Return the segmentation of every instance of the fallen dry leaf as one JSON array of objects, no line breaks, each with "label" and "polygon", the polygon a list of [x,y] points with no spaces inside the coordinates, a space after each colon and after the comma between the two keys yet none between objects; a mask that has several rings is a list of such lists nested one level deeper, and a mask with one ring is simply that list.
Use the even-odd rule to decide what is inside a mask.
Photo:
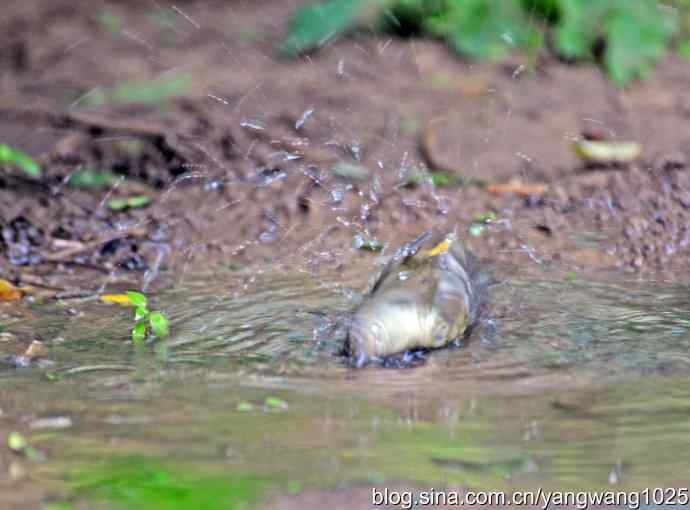
[{"label": "fallen dry leaf", "polygon": [[573,149],[578,156],[584,161],[589,163],[604,164],[623,164],[630,163],[637,159],[641,154],[641,146],[635,142],[628,142],[589,140],[582,140],[573,144]]},{"label": "fallen dry leaf", "polygon": [[104,302],[122,304],[120,305],[125,305],[129,306],[134,304],[130,298],[127,294],[105,294],[100,296],[100,300]]},{"label": "fallen dry leaf", "polygon": [[29,287],[16,287],[6,280],[0,278],[0,301],[13,301],[21,299],[23,295],[33,290]]},{"label": "fallen dry leaf", "polygon": [[489,192],[498,194],[511,193],[523,196],[527,196],[542,195],[546,193],[548,189],[548,185],[544,183],[525,183],[521,181],[512,181],[505,183],[496,183],[487,185],[485,189]]}]

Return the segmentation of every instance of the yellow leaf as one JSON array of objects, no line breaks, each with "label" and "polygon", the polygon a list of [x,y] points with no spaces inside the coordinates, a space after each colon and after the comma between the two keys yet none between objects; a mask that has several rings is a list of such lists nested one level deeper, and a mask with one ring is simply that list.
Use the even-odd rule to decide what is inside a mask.
[{"label": "yellow leaf", "polygon": [[447,252],[450,247],[451,241],[447,239],[445,239],[445,240],[441,242],[433,248],[427,253],[429,257],[431,257]]},{"label": "yellow leaf", "polygon": [[121,305],[130,306],[134,305],[131,300],[127,294],[105,294],[100,297],[101,301],[105,302],[121,304]]},{"label": "yellow leaf", "polygon": [[21,299],[23,295],[28,289],[26,288],[18,288],[13,285],[8,281],[4,279],[0,279],[0,301],[13,301]]}]

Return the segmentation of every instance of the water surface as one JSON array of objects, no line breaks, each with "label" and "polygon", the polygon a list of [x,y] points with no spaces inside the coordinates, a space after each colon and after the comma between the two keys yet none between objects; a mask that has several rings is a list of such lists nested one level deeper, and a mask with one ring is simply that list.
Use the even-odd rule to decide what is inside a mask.
[{"label": "water surface", "polygon": [[[40,487],[51,497],[99,508],[123,496],[111,487],[129,486],[114,475],[93,475],[105,465],[155,465],[248,487],[254,502],[266,487],[277,493],[320,487],[409,482],[442,486],[448,484],[480,489],[545,487],[575,489],[630,488],[688,483],[690,449],[690,300],[687,286],[661,281],[637,281],[618,274],[582,274],[573,280],[556,271],[498,270],[487,314],[463,347],[433,352],[422,366],[409,369],[350,369],[339,354],[345,334],[344,319],[361,296],[377,266],[372,259],[340,273],[279,264],[257,270],[222,270],[181,274],[173,288],[153,295],[154,306],[165,309],[172,321],[171,339],[136,350],[128,339],[131,311],[94,302],[23,306],[5,310],[5,331],[47,341],[54,366],[1,370],[0,379],[3,431],[20,430],[46,456],[38,460],[7,456],[2,488]],[[67,416],[72,425],[57,429],[35,427],[38,419]],[[154,475],[156,491],[170,476]]]}]

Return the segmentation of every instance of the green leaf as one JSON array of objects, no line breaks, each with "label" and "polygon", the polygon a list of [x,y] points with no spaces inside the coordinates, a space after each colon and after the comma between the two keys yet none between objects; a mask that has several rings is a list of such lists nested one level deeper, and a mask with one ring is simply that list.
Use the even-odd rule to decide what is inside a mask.
[{"label": "green leaf", "polygon": [[355,248],[366,251],[376,252],[381,251],[386,246],[381,242],[375,239],[365,239],[361,236],[357,235],[354,240],[354,244]]},{"label": "green leaf", "polygon": [[493,59],[503,57],[516,47],[521,46],[531,39],[530,34],[532,30],[519,0],[457,0],[445,2],[446,9],[425,21],[425,28],[432,33],[445,38],[456,51],[470,57],[482,59]]},{"label": "green leaf", "polygon": [[126,294],[129,299],[134,306],[146,308],[148,303],[147,297],[142,293],[135,291],[127,291]]},{"label": "green leaf", "polygon": [[101,171],[85,169],[85,170],[76,171],[70,175],[67,181],[69,185],[80,188],[103,188],[111,186],[116,183],[119,179],[117,175],[109,171]]},{"label": "green leaf", "polygon": [[62,380],[64,377],[61,373],[52,371],[44,373],[47,380],[54,382]]},{"label": "green leaf", "polygon": [[567,57],[582,59],[591,57],[594,44],[600,32],[601,19],[611,0],[603,0],[595,2],[588,0],[560,0],[560,22],[555,33],[555,44],[558,52]]},{"label": "green leaf", "polygon": [[149,196],[142,195],[138,196],[119,199],[120,198],[110,199],[107,203],[107,207],[112,210],[123,210],[131,208],[140,208],[145,206],[149,204],[152,200]]},{"label": "green leaf", "polygon": [[144,343],[146,336],[146,322],[142,320],[142,321],[136,323],[136,324],[132,330],[132,339],[134,343]]},{"label": "green leaf", "polygon": [[253,404],[249,402],[240,402],[237,406],[237,411],[242,412],[251,412],[256,410],[256,406]]},{"label": "green leaf", "polygon": [[294,56],[321,46],[334,37],[354,27],[357,23],[361,13],[367,2],[366,0],[332,0],[325,3],[316,3],[307,5],[299,9],[290,21],[288,35],[281,48],[282,53],[290,56]]},{"label": "green leaf", "polygon": [[26,438],[20,433],[16,431],[12,431],[8,436],[7,443],[8,447],[13,451],[17,452],[21,452],[28,447],[28,442]]},{"label": "green leaf", "polygon": [[163,313],[159,312],[153,312],[149,314],[148,318],[151,329],[154,335],[160,338],[166,338],[169,334],[169,322],[167,318]]},{"label": "green leaf", "polygon": [[264,403],[267,407],[272,409],[287,410],[288,408],[288,403],[281,399],[273,396],[269,396],[265,399]]},{"label": "green leaf", "polygon": [[137,321],[144,319],[149,315],[149,311],[146,307],[138,306],[140,307],[136,307],[134,319]]},{"label": "green leaf", "polygon": [[604,26],[606,34],[606,50],[604,58],[605,66],[611,78],[619,85],[624,85],[634,78],[646,78],[654,62],[658,60],[664,53],[675,29],[675,22],[666,12],[661,10],[655,0],[639,0],[635,2],[616,3],[615,7],[607,17]]},{"label": "green leaf", "polygon": [[33,159],[22,151],[11,147],[5,144],[0,144],[0,164],[10,164],[16,166],[34,178],[39,178],[41,175],[41,169],[39,164]]},{"label": "green leaf", "polygon": [[596,41],[604,40],[603,63],[612,80],[619,85],[624,85],[634,78],[644,78],[648,73],[653,63],[663,55],[676,28],[675,20],[654,0],[602,0],[595,2],[588,0],[560,0],[560,17],[555,36],[556,47],[562,55],[572,58],[592,58]]},{"label": "green leaf", "polygon": [[406,184],[411,185],[416,185],[425,182],[429,182],[438,187],[448,187],[462,183],[462,179],[452,174],[444,172],[434,172],[425,175],[423,174],[418,174],[410,176],[407,180]]}]

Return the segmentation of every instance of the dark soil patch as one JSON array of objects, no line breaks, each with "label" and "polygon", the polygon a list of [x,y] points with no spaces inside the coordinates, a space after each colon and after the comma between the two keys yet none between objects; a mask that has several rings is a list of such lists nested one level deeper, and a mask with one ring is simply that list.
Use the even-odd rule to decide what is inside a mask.
[{"label": "dark soil patch", "polygon": [[[478,65],[459,60],[437,42],[354,36],[298,61],[275,60],[275,47],[297,2],[181,2],[177,11],[167,4],[128,2],[78,2],[68,0],[37,4],[14,2],[5,8],[0,34],[0,140],[39,156],[45,176],[38,182],[4,169],[0,179],[0,269],[4,278],[64,293],[97,289],[104,285],[140,286],[142,278],[162,283],[160,269],[221,261],[229,265],[274,259],[297,253],[312,263],[341,264],[350,256],[369,256],[352,248],[356,236],[397,243],[429,228],[466,230],[479,214],[494,211],[497,217],[471,244],[482,257],[519,264],[561,262],[571,269],[614,266],[640,271],[672,271],[688,269],[690,178],[687,165],[690,133],[689,65],[670,56],[650,81],[617,91],[594,67],[565,65],[545,57],[534,67],[518,56],[508,63]],[[582,132],[595,130],[613,139],[639,141],[644,155],[634,164],[618,168],[583,169],[569,146]],[[185,78],[182,96],[152,104],[111,102],[121,84],[176,77]],[[73,172],[82,169],[111,170],[125,179],[103,190],[76,190],[65,182]],[[423,164],[457,172],[465,184],[445,188],[405,184]],[[527,183],[547,183],[544,195],[492,194],[476,182],[501,183],[517,178]],[[121,211],[108,210],[107,199],[134,195],[152,197],[150,207]]]}]

